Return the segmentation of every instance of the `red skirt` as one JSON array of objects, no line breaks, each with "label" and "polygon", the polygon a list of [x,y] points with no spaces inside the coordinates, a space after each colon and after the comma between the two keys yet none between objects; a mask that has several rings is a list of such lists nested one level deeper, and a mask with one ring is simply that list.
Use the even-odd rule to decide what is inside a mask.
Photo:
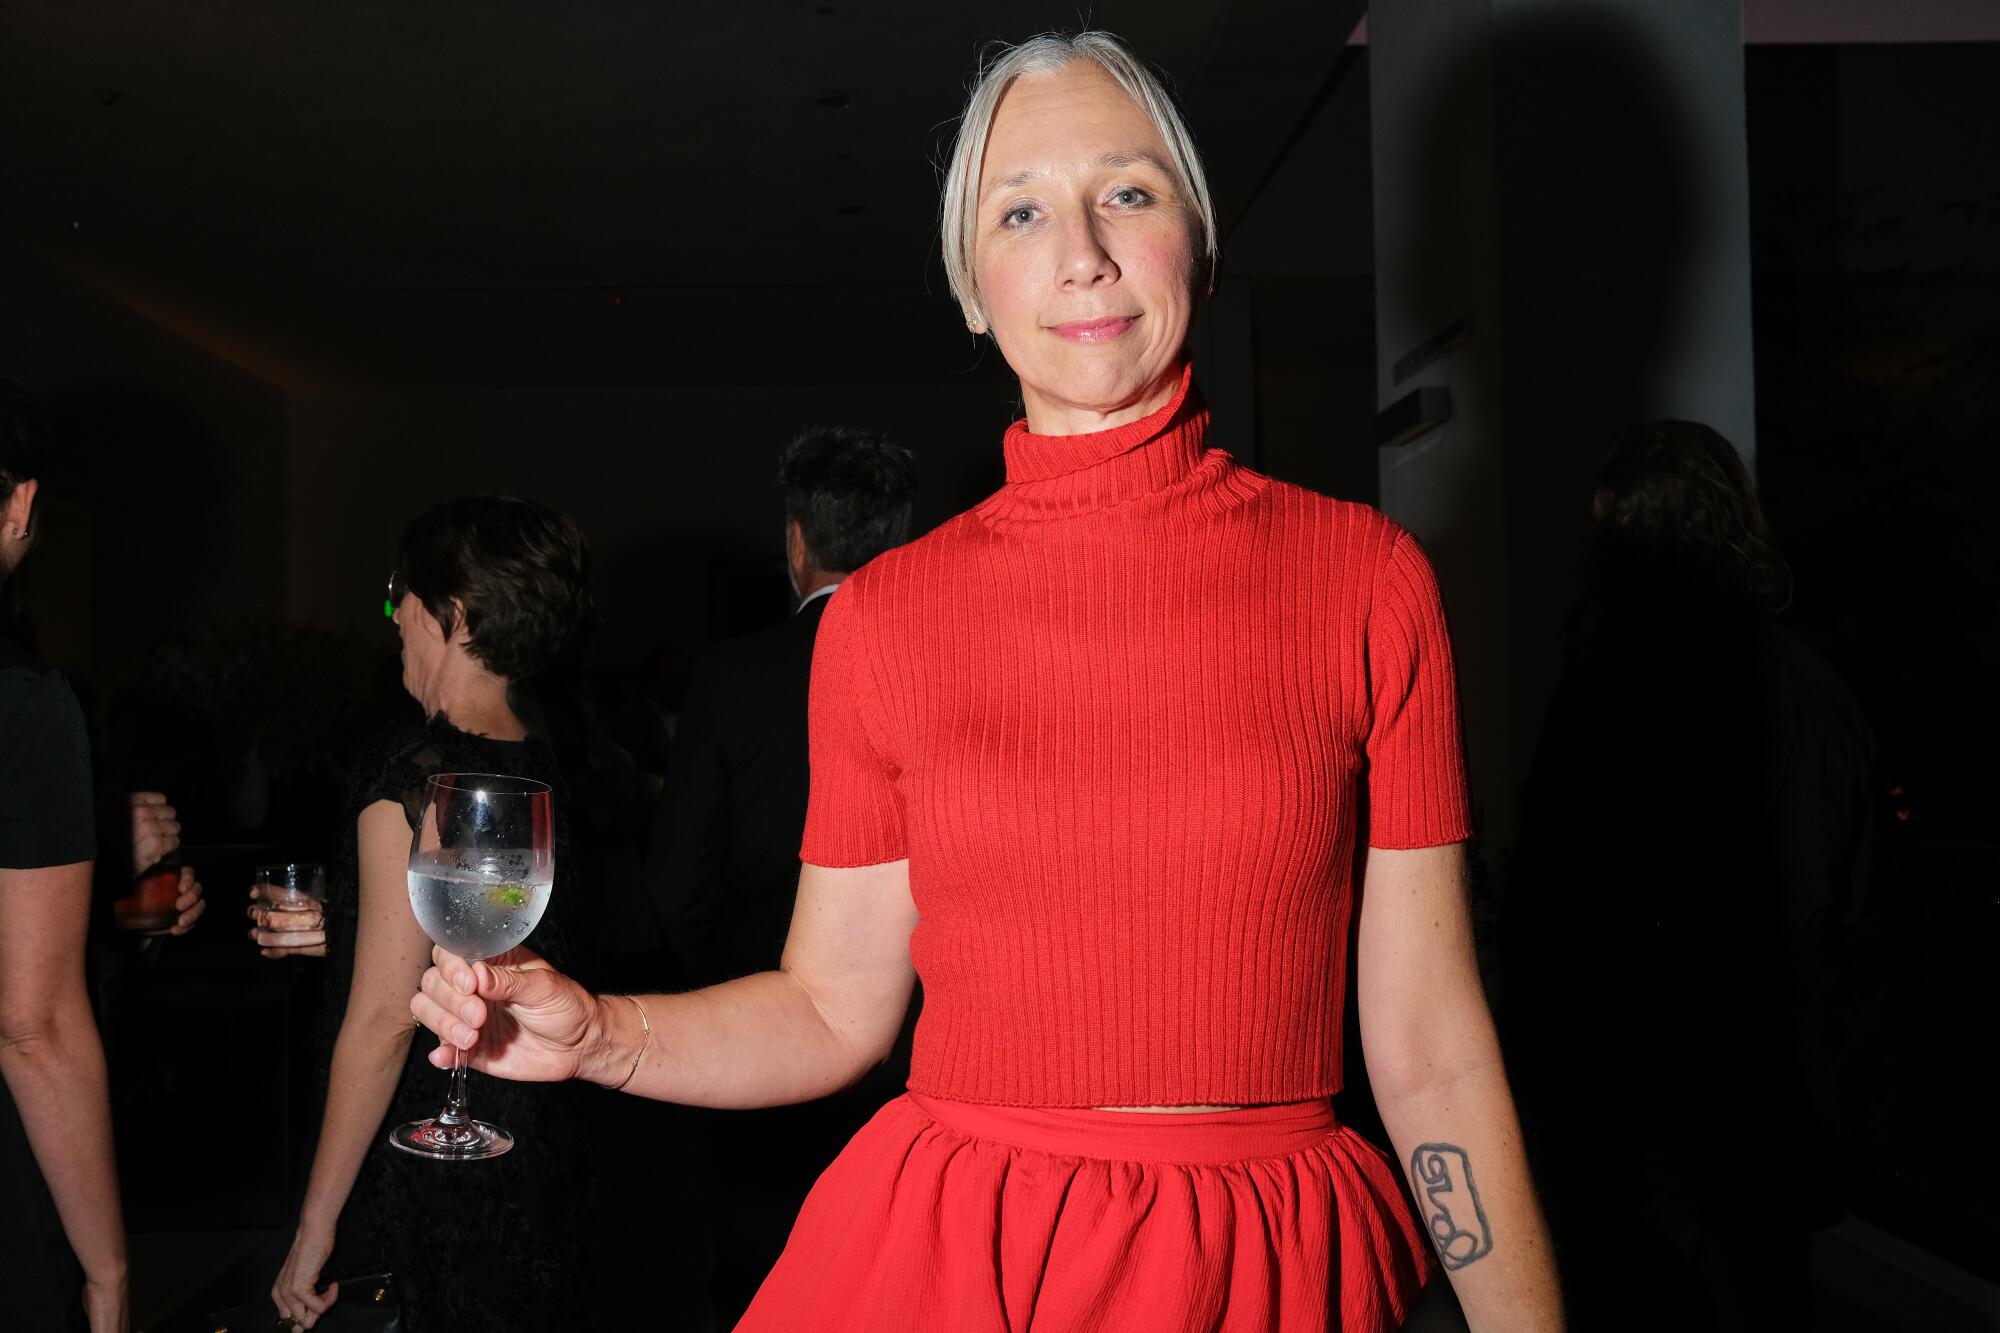
[{"label": "red skirt", "polygon": [[1217,1113],[1163,1114],[994,1107],[907,1094],[887,1104],[850,1143],[809,1194],[782,1255],[737,1328],[739,1333],[809,1330],[948,1330],[952,1333],[1064,1333],[1128,1329],[1159,1333],[1374,1333],[1399,1327],[1434,1265],[1403,1200],[1393,1166],[1379,1150],[1336,1122],[1326,1100]]}]

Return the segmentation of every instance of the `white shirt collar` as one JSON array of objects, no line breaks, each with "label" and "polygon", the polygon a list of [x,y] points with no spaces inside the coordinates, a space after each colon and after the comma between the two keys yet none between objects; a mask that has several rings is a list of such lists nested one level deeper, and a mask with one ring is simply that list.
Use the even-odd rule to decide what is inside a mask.
[{"label": "white shirt collar", "polygon": [[839,582],[834,582],[818,589],[801,600],[799,607],[795,610],[795,614],[814,601],[830,595],[839,586]]}]

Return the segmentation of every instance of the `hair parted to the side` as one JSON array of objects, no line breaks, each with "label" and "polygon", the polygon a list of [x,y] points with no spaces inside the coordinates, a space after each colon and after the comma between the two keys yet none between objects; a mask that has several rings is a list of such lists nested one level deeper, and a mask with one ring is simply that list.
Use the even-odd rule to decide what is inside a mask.
[{"label": "hair parted to the side", "polygon": [[972,265],[977,222],[976,193],[994,115],[1008,87],[1022,75],[1051,74],[1081,60],[1098,64],[1132,96],[1160,134],[1194,225],[1194,250],[1202,259],[1203,287],[1212,286],[1219,263],[1219,243],[1213,206],[1203,166],[1190,131],[1162,81],[1115,34],[1088,29],[1072,35],[1046,32],[1015,45],[995,43],[983,57],[970,91],[944,175],[941,195],[940,226],[944,267],[952,294],[963,310],[969,328],[985,326]]},{"label": "hair parted to the side", "polygon": [[907,543],[911,535],[917,479],[911,454],[875,432],[847,427],[814,427],[801,432],[781,454],[777,479],[783,490],[787,522],[798,522],[811,561],[824,573],[850,573],[887,549]]},{"label": "hair parted to the side", "polygon": [[492,673],[513,682],[533,677],[569,649],[590,624],[589,557],[586,541],[567,514],[539,502],[503,495],[480,495],[445,501],[416,518],[405,530],[398,545],[399,567],[410,589],[449,635],[456,631],[456,603],[462,606],[471,655]]},{"label": "hair parted to the side", "polygon": [[1602,469],[1593,503],[1599,576],[1645,579],[1655,584],[1720,594],[1776,612],[1792,599],[1792,574],[1779,552],[1747,467],[1734,447],[1714,429],[1698,423],[1664,420],[1630,428],[1621,435]]}]

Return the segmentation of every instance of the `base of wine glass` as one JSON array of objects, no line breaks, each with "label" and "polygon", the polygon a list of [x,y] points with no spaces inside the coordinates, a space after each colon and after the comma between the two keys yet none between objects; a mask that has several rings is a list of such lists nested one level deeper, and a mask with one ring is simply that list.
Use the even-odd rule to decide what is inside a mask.
[{"label": "base of wine glass", "polygon": [[509,1132],[491,1123],[474,1120],[465,1120],[456,1125],[443,1125],[436,1117],[404,1123],[392,1131],[387,1138],[394,1147],[413,1154],[440,1160],[479,1160],[502,1156],[514,1147],[514,1139]]}]

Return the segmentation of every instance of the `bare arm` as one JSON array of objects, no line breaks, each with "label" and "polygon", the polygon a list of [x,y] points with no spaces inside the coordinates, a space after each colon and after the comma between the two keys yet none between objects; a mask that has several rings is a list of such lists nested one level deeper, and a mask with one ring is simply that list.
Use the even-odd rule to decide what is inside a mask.
[{"label": "bare arm", "polygon": [[353,971],[346,1011],[333,1050],[327,1103],[292,1252],[273,1289],[273,1300],[287,1313],[316,1317],[335,1293],[319,1298],[313,1290],[334,1238],[338,1219],[390,1106],[415,1029],[407,998],[426,968],[430,946],[409,905],[407,884],[410,831],[401,806],[380,800],[363,810],[358,822],[359,911]]},{"label": "bare arm", "polygon": [[[88,861],[36,869],[0,869],[0,1072],[19,1111],[32,1152],[55,1201],[64,1231],[86,1274],[88,1286],[123,1307],[127,1257],[113,1151],[107,1077],[102,1044],[89,1006],[84,967],[93,864]],[[93,1327],[101,1325],[93,1308]]]},{"label": "bare arm", "polygon": [[1475,1333],[1550,1333],[1563,1327],[1560,1294],[1544,1221],[1530,1179],[1518,1122],[1477,968],[1466,898],[1463,845],[1408,851],[1369,849],[1365,868],[1357,949],[1359,1021],[1367,1066],[1380,1112],[1411,1185],[1423,1226],[1431,1237]]},{"label": "bare arm", "polygon": [[[848,1086],[889,1055],[915,985],[908,940],[918,920],[909,887],[907,860],[850,870],[804,866],[782,966],[688,994],[637,996],[653,1032],[648,1044],[637,1007],[625,997],[592,997],[532,957],[525,968],[470,964],[442,951],[410,1009],[444,1040],[467,1048],[469,1066],[505,1077],[541,1080],[577,1077],[617,1087],[641,1096],[709,1107],[748,1108],[808,1101]],[[442,1047],[430,1059],[445,1068],[451,1057]]]}]

